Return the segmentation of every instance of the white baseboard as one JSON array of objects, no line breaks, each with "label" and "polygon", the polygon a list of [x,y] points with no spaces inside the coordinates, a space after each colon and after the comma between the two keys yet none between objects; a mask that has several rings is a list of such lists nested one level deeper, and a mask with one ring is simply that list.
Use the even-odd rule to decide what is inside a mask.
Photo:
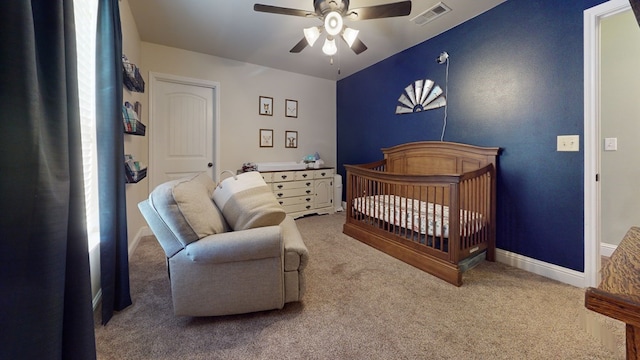
[{"label": "white baseboard", "polygon": [[[552,264],[541,261],[500,249],[496,249],[496,260],[499,262],[555,280],[578,287],[583,288],[586,280],[583,272],[579,272]],[[601,242],[600,251],[600,255],[610,257],[618,246]]]},{"label": "white baseboard", "polygon": [[605,243],[601,243],[600,250],[600,255],[603,256],[610,257],[613,253],[617,247],[617,245],[609,244]]},{"label": "white baseboard", "polygon": [[150,229],[146,226],[144,226],[139,229],[134,238],[129,244],[128,249],[128,253],[129,257],[131,257],[138,245],[142,237],[153,235],[153,234]]},{"label": "white baseboard", "polygon": [[583,272],[579,272],[552,264],[544,262],[504,250],[496,249],[496,260],[499,262],[558,281],[578,287],[583,288],[585,283],[585,276]]}]

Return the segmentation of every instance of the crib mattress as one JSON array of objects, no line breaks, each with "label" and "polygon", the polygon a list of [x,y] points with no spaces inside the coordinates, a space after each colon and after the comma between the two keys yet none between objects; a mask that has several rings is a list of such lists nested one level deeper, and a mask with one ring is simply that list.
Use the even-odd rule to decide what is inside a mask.
[{"label": "crib mattress", "polygon": [[[429,202],[392,195],[374,195],[355,198],[353,202],[354,209],[363,214],[424,235],[449,238],[449,207]],[[484,221],[481,213],[465,210],[460,210],[460,222],[461,236],[467,236],[481,229]]]}]

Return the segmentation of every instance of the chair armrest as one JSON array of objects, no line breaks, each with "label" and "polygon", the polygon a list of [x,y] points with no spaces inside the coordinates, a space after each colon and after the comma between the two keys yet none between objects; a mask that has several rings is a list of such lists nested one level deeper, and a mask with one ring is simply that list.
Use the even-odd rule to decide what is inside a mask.
[{"label": "chair armrest", "polygon": [[167,258],[171,258],[177,253],[181,251],[184,247],[180,241],[158,213],[154,207],[149,202],[149,200],[145,200],[138,203],[138,208],[163,249]]},{"label": "chair armrest", "polygon": [[210,235],[190,244],[185,247],[185,255],[192,261],[198,263],[218,263],[237,262],[277,257],[282,257],[283,249],[283,243],[279,225],[263,227],[244,230],[227,232],[218,234]]},{"label": "chair armrest", "polygon": [[309,256],[308,250],[293,218],[288,215],[280,225],[284,242],[285,260],[285,271],[302,270],[306,268],[308,262]]}]

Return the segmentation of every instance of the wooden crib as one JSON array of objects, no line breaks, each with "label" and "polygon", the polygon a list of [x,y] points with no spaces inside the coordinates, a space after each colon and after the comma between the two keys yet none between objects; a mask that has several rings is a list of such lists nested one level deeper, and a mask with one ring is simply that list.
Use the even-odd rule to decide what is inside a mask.
[{"label": "wooden crib", "polygon": [[409,143],[382,149],[384,160],[362,165],[346,165],[346,219],[343,232],[388,254],[457,286],[462,286],[462,273],[484,258],[495,262],[496,174],[496,160],[500,149],[448,142],[427,141]]}]

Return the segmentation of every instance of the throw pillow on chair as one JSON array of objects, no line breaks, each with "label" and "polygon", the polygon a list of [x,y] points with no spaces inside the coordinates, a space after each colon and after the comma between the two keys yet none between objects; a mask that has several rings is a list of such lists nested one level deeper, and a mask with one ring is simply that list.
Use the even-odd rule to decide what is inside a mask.
[{"label": "throw pillow on chair", "polygon": [[224,217],[229,225],[235,230],[242,230],[266,226],[278,225],[284,220],[286,213],[273,194],[259,172],[248,172],[230,177],[220,182],[213,193],[213,199],[215,203],[222,212]]}]

